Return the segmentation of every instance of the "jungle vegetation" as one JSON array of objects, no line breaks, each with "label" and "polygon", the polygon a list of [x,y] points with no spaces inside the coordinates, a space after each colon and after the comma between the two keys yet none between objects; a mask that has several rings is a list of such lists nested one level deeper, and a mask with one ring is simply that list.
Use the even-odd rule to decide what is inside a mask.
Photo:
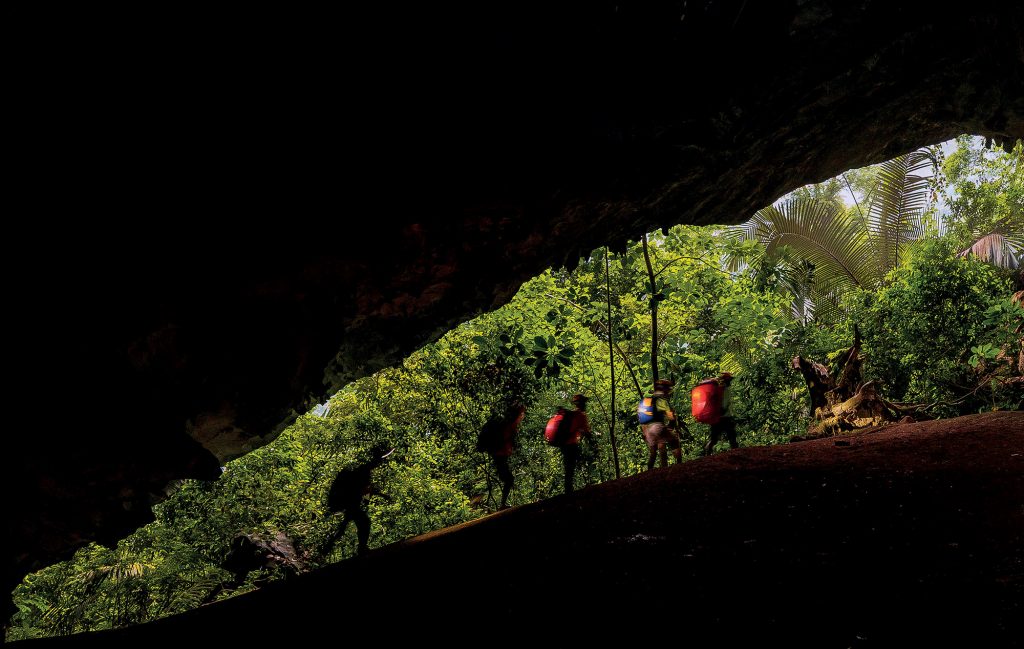
[{"label": "jungle vegetation", "polygon": [[[28,575],[14,593],[18,611],[9,622],[7,640],[57,635],[145,622],[256,588],[266,581],[349,558],[356,548],[354,528],[333,548],[329,541],[340,520],[325,510],[326,493],[336,472],[364,460],[377,443],[398,449],[374,474],[378,492],[369,499],[372,548],[485,515],[498,507],[499,483],[487,456],[474,450],[476,434],[489,418],[517,399],[528,405],[511,464],[516,477],[513,506],[561,493],[561,459],[541,436],[547,419],[577,391],[591,397],[588,410],[597,441],[585,443],[576,487],[642,471],[648,455],[636,425],[636,404],[656,375],[676,382],[673,406],[687,424],[682,440],[685,459],[698,457],[708,429],[689,418],[689,388],[702,379],[731,371],[741,445],[782,445],[808,428],[807,389],[789,362],[797,353],[826,364],[851,344],[855,323],[864,339],[865,375],[877,380],[891,402],[917,405],[920,416],[945,417],[996,409],[1020,409],[1024,309],[1013,293],[1022,289],[1019,261],[1024,250],[1024,148],[988,149],[978,138],[962,137],[944,148],[928,148],[791,193],[737,228],[674,226],[616,252],[598,248],[572,270],[552,269],[526,283],[509,305],[465,323],[393,367],[347,385],[265,447],[229,463],[217,482],[182,481],[155,510],[156,520],[111,548],[91,544],[67,561]],[[237,535],[289,539],[295,554],[236,579],[222,564]],[[656,364],[652,367],[652,313],[656,313]]]}]

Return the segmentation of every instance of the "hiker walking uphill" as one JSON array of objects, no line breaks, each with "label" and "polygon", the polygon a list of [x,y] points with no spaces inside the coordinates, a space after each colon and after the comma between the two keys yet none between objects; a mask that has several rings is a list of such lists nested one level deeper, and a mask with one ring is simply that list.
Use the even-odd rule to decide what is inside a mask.
[{"label": "hiker walking uphill", "polygon": [[[732,449],[738,448],[735,423],[733,415],[732,393],[730,386],[733,379],[732,374],[728,372],[724,372],[715,379],[711,379],[703,382],[696,387],[693,392],[694,398],[693,402],[694,416],[700,421],[711,424],[710,437],[703,450],[703,455],[710,455],[718,441],[725,435]],[[701,391],[702,387],[713,388]]]},{"label": "hiker walking uphill", "polygon": [[394,448],[387,450],[385,446],[378,445],[373,448],[369,460],[355,467],[340,471],[330,487],[328,498],[328,510],[332,512],[344,512],[344,517],[337,531],[329,541],[327,547],[327,554],[331,551],[336,543],[343,535],[350,521],[356,522],[358,545],[357,553],[361,555],[367,551],[370,531],[370,519],[363,503],[365,497],[372,493],[372,471],[394,452]]},{"label": "hiker walking uphill", "polygon": [[582,437],[593,438],[588,418],[585,411],[589,398],[581,394],[576,394],[571,398],[576,410],[570,411],[560,408],[558,414],[551,418],[545,431],[545,438],[549,445],[558,447],[562,455],[564,470],[564,488],[566,495],[574,490],[574,477],[580,454],[579,444]]},{"label": "hiker walking uphill", "polygon": [[513,404],[500,416],[494,417],[487,422],[479,434],[476,447],[478,451],[485,452],[491,456],[497,473],[501,482],[501,500],[499,509],[507,508],[509,495],[514,485],[514,476],[509,465],[509,459],[515,448],[515,439],[525,411],[525,406],[521,404]]},{"label": "hiker walking uphill", "polygon": [[638,407],[638,417],[645,442],[649,450],[647,470],[653,469],[656,457],[660,454],[662,468],[668,466],[667,449],[672,449],[676,463],[680,463],[682,459],[675,415],[668,402],[674,383],[666,379],[661,379],[655,382],[652,396],[642,398]]}]

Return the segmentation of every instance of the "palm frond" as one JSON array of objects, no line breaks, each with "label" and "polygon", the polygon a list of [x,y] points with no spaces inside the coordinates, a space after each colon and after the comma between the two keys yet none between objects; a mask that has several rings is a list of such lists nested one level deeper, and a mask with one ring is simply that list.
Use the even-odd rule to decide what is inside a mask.
[{"label": "palm frond", "polygon": [[[1024,207],[1009,215],[996,225],[993,232],[1004,236],[1007,244],[1013,249],[1018,260],[1024,257]],[[1024,173],[1020,175],[1024,178]]]},{"label": "palm frond", "polygon": [[222,582],[218,577],[206,575],[199,578],[182,589],[173,590],[165,603],[165,610],[187,610],[195,608],[206,602],[210,595]]},{"label": "palm frond", "polygon": [[780,285],[792,299],[790,304],[791,308],[790,316],[801,323],[806,324],[813,318],[815,310],[814,300],[815,268],[812,263],[788,254],[782,257],[782,266],[780,276]]},{"label": "palm frond", "polygon": [[841,299],[844,292],[834,290],[829,292],[822,291],[815,293],[813,317],[815,321],[824,322],[835,322],[841,319],[843,314]]},{"label": "palm frond", "polygon": [[882,277],[873,256],[864,222],[836,202],[798,195],[780,203],[758,211],[750,221],[734,229],[736,238],[761,242],[763,249],[760,257],[749,262],[761,276],[775,275],[779,288],[791,295],[792,316],[805,323],[823,309],[819,302],[854,288],[875,285]]},{"label": "palm frond", "polygon": [[786,202],[764,214],[766,222],[759,232],[768,254],[781,246],[789,246],[802,258],[811,263],[815,269],[816,283],[819,287],[872,285],[876,279],[874,264],[868,259],[866,234],[846,212],[831,202],[793,200]]},{"label": "palm frond", "polygon": [[1007,237],[1002,234],[993,232],[982,237],[969,247],[959,253],[958,256],[962,257],[975,256],[984,261],[1001,268],[1012,269],[1018,268],[1020,264],[1018,257],[1015,253],[1014,249]]},{"label": "palm frond", "polygon": [[722,231],[727,243],[723,257],[723,262],[727,271],[734,273],[740,272],[747,264],[755,264],[760,251],[744,251],[740,244],[749,241],[756,241],[756,233],[751,225],[751,221],[739,225],[729,227]]},{"label": "palm frond", "polygon": [[737,374],[741,372],[744,367],[744,363],[741,359],[741,355],[731,351],[726,351],[722,356],[720,362],[720,371],[725,372],[729,372],[733,374]]},{"label": "palm frond", "polygon": [[[736,241],[758,241],[764,247],[757,259],[746,259],[758,276],[772,276],[776,285],[791,295],[793,316],[802,321],[839,316],[841,296],[853,288],[877,286],[890,270],[900,263],[908,244],[924,235],[934,172],[939,162],[933,150],[922,149],[882,164],[867,177],[873,178],[873,188],[866,196],[866,209],[849,210],[836,199],[837,191],[797,191],[786,200],[758,211],[747,223],[730,229],[729,234]],[[842,187],[837,180],[824,189],[838,190]]]},{"label": "palm frond", "polygon": [[149,566],[140,562],[121,562],[112,566],[111,573],[111,578],[117,582],[137,579],[143,576],[147,571]]},{"label": "palm frond", "polygon": [[868,228],[877,263],[884,272],[896,267],[902,260],[908,244],[922,236],[924,232],[923,216],[927,208],[931,194],[931,178],[939,162],[930,149],[921,149],[880,164],[876,185],[869,198],[868,213]]}]

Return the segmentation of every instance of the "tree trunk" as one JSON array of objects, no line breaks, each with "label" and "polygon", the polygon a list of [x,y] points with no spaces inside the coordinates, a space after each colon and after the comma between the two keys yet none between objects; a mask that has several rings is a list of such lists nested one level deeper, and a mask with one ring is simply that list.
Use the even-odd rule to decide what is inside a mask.
[{"label": "tree trunk", "polygon": [[830,374],[821,364],[799,357],[794,358],[794,366],[803,373],[814,405],[813,420],[805,436],[795,436],[791,441],[825,437],[895,421],[899,418],[899,413],[879,394],[877,384],[873,381],[863,382],[861,370],[860,341],[859,331],[855,326],[855,343],[837,361],[835,371]]},{"label": "tree trunk", "polygon": [[609,352],[611,379],[611,394],[610,427],[609,431],[613,454],[616,480],[620,477],[620,471],[615,434],[616,414],[616,387],[614,361],[614,354],[613,325],[611,305],[610,263],[609,259],[610,251],[606,247],[605,252],[606,271],[607,305]]},{"label": "tree trunk", "polygon": [[659,296],[656,290],[656,280],[650,258],[647,234],[645,233],[642,239],[643,252],[649,280],[651,323],[652,336],[651,341],[651,359],[652,383],[657,382],[659,377],[658,370],[658,308]]}]

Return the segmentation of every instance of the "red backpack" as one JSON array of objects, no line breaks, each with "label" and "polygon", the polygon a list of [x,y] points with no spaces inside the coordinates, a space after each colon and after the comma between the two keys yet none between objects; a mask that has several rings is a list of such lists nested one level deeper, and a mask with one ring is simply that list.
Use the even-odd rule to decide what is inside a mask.
[{"label": "red backpack", "polygon": [[550,445],[555,446],[563,446],[571,435],[572,422],[574,418],[574,413],[564,408],[560,407],[555,415],[549,419],[544,432],[545,441]]},{"label": "red backpack", "polygon": [[692,415],[698,422],[712,425],[718,423],[722,415],[722,398],[724,391],[716,379],[708,379],[701,382],[691,390]]}]

